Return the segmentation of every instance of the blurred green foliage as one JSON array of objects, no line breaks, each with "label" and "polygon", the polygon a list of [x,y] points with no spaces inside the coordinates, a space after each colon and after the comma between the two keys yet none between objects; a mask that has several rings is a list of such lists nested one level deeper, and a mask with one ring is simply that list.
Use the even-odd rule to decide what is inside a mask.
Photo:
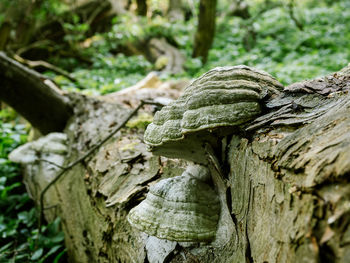
[{"label": "blurred green foliage", "polygon": [[[191,78],[199,76],[213,67],[230,65],[245,64],[262,69],[270,73],[286,85],[302,80],[324,75],[345,67],[350,59],[350,2],[345,0],[332,3],[311,0],[298,2],[294,9],[295,15],[304,26],[304,30],[300,31],[291,19],[286,6],[286,2],[282,1],[280,7],[271,9],[258,15],[264,7],[264,2],[257,0],[250,0],[251,7],[250,11],[254,21],[239,18],[225,15],[230,1],[219,1],[216,34],[213,46],[209,54],[208,63],[203,66],[200,60],[191,58],[193,43],[193,37],[196,27],[196,17],[192,17],[187,21],[178,21],[172,23],[162,16],[136,18],[128,14],[114,18],[112,29],[108,32],[90,37],[84,42],[89,44],[83,49],[92,62],[89,67],[79,66],[74,67],[73,74],[85,88],[82,92],[89,94],[104,94],[116,91],[130,86],[145,77],[148,72],[157,69],[142,56],[127,56],[115,53],[121,46],[154,37],[164,37],[171,43],[179,48],[186,57],[185,72],[176,76],[162,75],[166,78],[186,77]],[[253,29],[255,42],[252,49],[247,51],[244,46],[243,40],[248,34],[247,28]],[[60,76],[56,76],[56,80],[65,90],[80,90],[77,86]],[[79,34],[77,29],[75,34]]]},{"label": "blurred green foliage", "polygon": [[42,234],[38,240],[37,216],[33,201],[29,197],[24,186],[18,165],[8,160],[8,155],[13,149],[26,142],[27,134],[27,129],[24,124],[19,123],[13,110],[6,108],[0,112],[0,212],[0,262],[65,262],[60,260],[65,260],[65,249],[63,243],[64,238],[63,233],[60,229],[60,222],[59,218],[50,224],[42,228]]},{"label": "blurred green foliage", "polygon": [[304,30],[300,32],[291,19],[286,8],[282,7],[271,9],[261,15],[252,25],[256,33],[256,44],[252,50],[246,52],[241,41],[247,31],[238,26],[245,22],[235,17],[219,17],[215,41],[209,56],[209,63],[195,75],[198,75],[216,66],[244,64],[262,69],[273,75],[285,85],[305,79],[310,79],[336,71],[347,65],[350,60],[350,1],[339,1],[330,6],[326,6],[321,0],[311,6],[310,1],[305,1],[303,5],[296,7],[298,18],[304,25]]}]

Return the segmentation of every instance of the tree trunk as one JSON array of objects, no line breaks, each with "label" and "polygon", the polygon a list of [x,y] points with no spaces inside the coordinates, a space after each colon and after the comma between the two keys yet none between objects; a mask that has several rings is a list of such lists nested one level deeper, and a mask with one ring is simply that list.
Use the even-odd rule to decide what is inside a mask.
[{"label": "tree trunk", "polygon": [[0,50],[4,50],[8,41],[10,35],[11,27],[10,23],[6,21],[5,21],[1,24],[0,29]]},{"label": "tree trunk", "polygon": [[147,4],[146,0],[137,0],[137,14],[140,16],[146,16],[147,14]]},{"label": "tree trunk", "polygon": [[197,30],[194,41],[194,47],[192,57],[196,58],[197,57],[201,57],[203,63],[206,63],[208,55],[209,50],[213,42],[214,37],[215,33],[216,8],[217,0],[200,0],[199,9],[198,25]]},{"label": "tree trunk", "polygon": [[[296,83],[286,88],[282,94],[266,102],[264,114],[248,124],[242,133],[227,136],[222,140],[223,150],[221,160],[225,171],[223,183],[218,185],[218,192],[224,193],[227,203],[222,206],[221,218],[219,222],[217,239],[210,243],[178,243],[151,237],[132,228],[125,219],[128,212],[142,200],[148,189],[157,180],[180,174],[186,165],[183,161],[160,158],[151,155],[142,141],[142,130],[129,127],[123,130],[98,150],[94,156],[72,169],[52,187],[50,198],[45,198],[45,206],[59,205],[57,215],[61,216],[66,237],[66,244],[71,262],[183,262],[347,262],[350,254],[350,186],[349,182],[350,162],[350,67],[321,79]],[[66,163],[70,163],[109,133],[130,110],[114,102],[75,95],[69,95],[76,106],[74,116],[64,130],[68,137],[69,154],[66,158]],[[46,175],[45,171],[27,176],[28,185]],[[33,164],[26,168],[28,174],[33,169]],[[135,119],[140,120],[145,112]],[[56,200],[52,201],[52,195],[56,195]],[[40,152],[35,155],[40,159]],[[45,151],[46,157],[51,154]]]},{"label": "tree trunk", "polygon": [[1,82],[0,91],[0,99],[15,109],[35,127],[39,129],[41,133],[46,134],[50,132],[59,131],[63,130],[69,117],[72,115],[72,111],[67,99],[59,91],[52,88],[44,83],[44,78],[38,73],[23,66],[19,63],[9,58],[2,52],[0,52],[0,78]]}]

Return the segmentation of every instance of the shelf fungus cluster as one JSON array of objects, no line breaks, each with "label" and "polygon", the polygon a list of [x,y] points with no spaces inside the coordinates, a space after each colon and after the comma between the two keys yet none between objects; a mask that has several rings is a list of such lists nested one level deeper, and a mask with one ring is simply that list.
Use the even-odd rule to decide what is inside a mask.
[{"label": "shelf fungus cluster", "polygon": [[209,184],[211,178],[207,168],[200,165],[190,165],[182,175],[162,180],[150,187],[149,193],[144,201],[130,211],[128,218],[131,225],[148,234],[159,238],[164,239],[182,242],[203,242],[212,240],[215,236],[220,212],[220,206],[219,199],[216,193]]},{"label": "shelf fungus cluster", "polygon": [[267,73],[244,65],[239,66],[214,68],[197,79],[188,86],[181,97],[155,114],[153,123],[148,126],[144,136],[145,142],[151,146],[151,151],[157,155],[161,155],[173,158],[181,158],[197,162],[201,162],[199,157],[201,149],[197,149],[200,145],[199,141],[205,140],[211,143],[214,139],[212,133],[219,136],[232,132],[232,127],[238,127],[259,115],[261,111],[261,100],[279,93],[283,88],[282,84]]},{"label": "shelf fungus cluster", "polygon": [[228,215],[223,208],[226,204],[224,192],[218,186],[216,191],[211,187],[212,177],[215,185],[219,186],[216,174],[213,178],[209,172],[213,168],[212,160],[216,160],[213,166],[218,167],[214,151],[219,150],[221,137],[235,132],[238,128],[254,118],[261,113],[261,102],[265,99],[280,93],[283,87],[279,82],[267,73],[244,65],[216,68],[204,74],[189,85],[182,96],[155,114],[153,123],[148,126],[144,136],[144,141],[149,145],[152,152],[157,155],[188,160],[198,164],[189,166],[182,176],[162,180],[151,187],[146,199],[130,211],[128,218],[131,225],[148,234],[159,238],[184,242],[195,242],[210,241],[214,239],[217,231],[220,213]]}]

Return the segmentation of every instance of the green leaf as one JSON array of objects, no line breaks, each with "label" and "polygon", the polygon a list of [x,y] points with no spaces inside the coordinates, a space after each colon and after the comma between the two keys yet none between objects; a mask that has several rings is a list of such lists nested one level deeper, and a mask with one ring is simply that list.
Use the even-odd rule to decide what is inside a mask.
[{"label": "green leaf", "polygon": [[37,260],[42,256],[43,252],[43,248],[40,248],[34,252],[31,257],[32,262],[33,261]]},{"label": "green leaf", "polygon": [[0,248],[0,254],[1,254],[13,245],[13,241],[10,242],[5,245],[1,247]]},{"label": "green leaf", "polygon": [[64,239],[64,234],[63,232],[59,232],[57,235],[51,238],[50,239],[51,242],[54,243],[59,243],[63,241]]},{"label": "green leaf", "polygon": [[45,261],[45,259],[46,259],[51,255],[55,253],[61,248],[62,248],[62,245],[57,245],[53,247],[49,250],[48,254],[47,252],[43,258],[40,258],[42,259],[38,262],[40,263]]},{"label": "green leaf", "polygon": [[62,245],[57,245],[53,247],[52,247],[46,255],[47,256],[52,255],[53,254],[61,248],[62,248]]},{"label": "green leaf", "polygon": [[57,255],[54,260],[53,263],[58,263],[61,257],[66,253],[66,249],[64,250]]}]

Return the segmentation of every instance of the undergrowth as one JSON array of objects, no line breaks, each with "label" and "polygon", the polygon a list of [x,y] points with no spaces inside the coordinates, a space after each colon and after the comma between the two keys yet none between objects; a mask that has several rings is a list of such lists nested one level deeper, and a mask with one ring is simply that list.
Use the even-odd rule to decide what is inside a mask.
[{"label": "undergrowth", "polygon": [[[225,15],[225,5],[219,4],[215,39],[206,64],[202,64],[200,59],[191,57],[193,45],[193,38],[196,26],[196,20],[194,16],[187,21],[171,23],[161,16],[156,16],[151,19],[134,17],[127,15],[113,19],[114,24],[111,31],[88,38],[80,46],[85,46],[84,52],[92,61],[92,66],[76,66],[73,70],[73,74],[85,88],[79,91],[89,94],[104,94],[116,91],[131,86],[143,78],[149,72],[157,69],[142,56],[127,56],[115,53],[119,46],[141,39],[156,37],[164,37],[173,44],[186,56],[185,71],[175,76],[161,74],[161,78],[192,78],[197,77],[213,67],[244,64],[262,69],[270,73],[285,85],[305,79],[310,79],[336,71],[347,65],[350,58],[350,3],[346,1],[338,1],[330,5],[323,2],[309,1],[300,2],[295,8],[295,14],[304,27],[302,32],[290,18],[287,8],[283,6],[269,10],[260,15],[252,22],[235,17]],[[56,76],[56,80],[65,90],[80,90],[77,86],[61,76]],[[254,40],[250,42],[251,49],[247,50],[244,43],[249,27],[255,32]],[[254,18],[262,6],[255,4],[251,11]]]},{"label": "undergrowth", "polygon": [[59,218],[50,224],[42,227],[42,235],[38,240],[37,215],[37,211],[32,200],[30,199],[22,182],[19,165],[12,162],[8,159],[8,154],[14,149],[27,141],[27,129],[25,125],[21,123],[13,111],[6,108],[0,112],[0,212],[0,263],[15,262],[65,262],[66,258],[65,249],[63,243],[64,238],[63,233],[60,228],[60,222]]}]

